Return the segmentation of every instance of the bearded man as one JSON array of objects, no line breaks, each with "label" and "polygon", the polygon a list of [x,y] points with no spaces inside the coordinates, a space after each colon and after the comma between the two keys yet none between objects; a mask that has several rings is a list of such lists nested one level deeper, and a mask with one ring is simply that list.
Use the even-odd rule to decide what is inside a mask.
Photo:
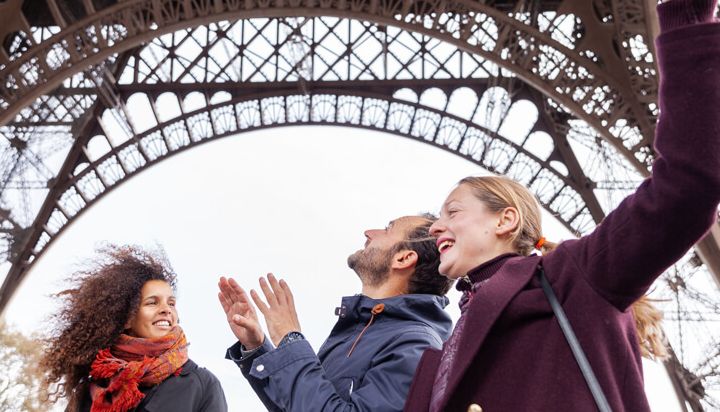
[{"label": "bearded man", "polygon": [[251,298],[265,318],[269,337],[265,337],[252,304],[244,290],[232,279],[220,278],[219,297],[230,327],[239,341],[227,350],[226,357],[235,362],[269,411],[401,411],[417,365],[424,350],[430,347],[440,348],[451,332],[451,321],[444,309],[448,302],[446,295],[452,282],[438,273],[439,254],[433,238],[427,232],[435,218],[430,215],[400,217],[383,229],[367,230],[365,247],[348,257],[348,264],[358,275],[362,283],[361,294],[344,298],[335,312],[339,319],[317,354],[301,334],[291,291],[283,280],[279,281],[271,274],[259,281],[265,300],[252,290]]}]

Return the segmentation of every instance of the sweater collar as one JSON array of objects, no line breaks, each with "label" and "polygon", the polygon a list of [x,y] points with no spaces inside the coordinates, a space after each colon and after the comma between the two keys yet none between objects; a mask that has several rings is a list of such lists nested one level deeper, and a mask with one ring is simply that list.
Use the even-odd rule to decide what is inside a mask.
[{"label": "sweater collar", "polygon": [[504,264],[511,257],[520,256],[516,253],[506,253],[497,256],[494,258],[481,264],[473,269],[469,271],[464,281],[457,282],[456,289],[460,291],[467,291],[471,289],[474,284],[484,281],[492,277]]}]

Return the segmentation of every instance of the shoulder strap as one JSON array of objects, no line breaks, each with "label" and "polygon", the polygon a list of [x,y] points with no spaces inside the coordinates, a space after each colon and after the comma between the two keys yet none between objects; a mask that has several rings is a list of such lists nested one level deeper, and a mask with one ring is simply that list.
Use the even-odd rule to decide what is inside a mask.
[{"label": "shoulder strap", "polygon": [[550,304],[565,337],[579,366],[598,408],[602,412],[611,412],[611,409],[599,383],[569,322],[553,290],[546,277],[542,266],[538,266],[538,275],[541,286]]}]

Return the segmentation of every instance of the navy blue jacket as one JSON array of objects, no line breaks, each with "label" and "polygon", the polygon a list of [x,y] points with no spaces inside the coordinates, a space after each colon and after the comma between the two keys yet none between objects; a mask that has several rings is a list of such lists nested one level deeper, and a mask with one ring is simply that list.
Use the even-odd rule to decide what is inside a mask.
[{"label": "navy blue jacket", "polygon": [[[452,325],[450,317],[444,310],[448,300],[444,296],[409,294],[378,300],[359,295],[342,298],[342,305],[337,311],[339,319],[317,355],[306,340],[293,341],[274,350],[267,339],[259,350],[242,359],[241,344],[237,343],[227,350],[226,357],[235,361],[269,411],[401,411],[420,357],[426,348],[439,348],[449,336]],[[371,319],[371,309],[380,303],[384,304],[384,310],[377,315],[359,339],[361,333]],[[355,347],[349,357],[350,349],[357,340]]]}]

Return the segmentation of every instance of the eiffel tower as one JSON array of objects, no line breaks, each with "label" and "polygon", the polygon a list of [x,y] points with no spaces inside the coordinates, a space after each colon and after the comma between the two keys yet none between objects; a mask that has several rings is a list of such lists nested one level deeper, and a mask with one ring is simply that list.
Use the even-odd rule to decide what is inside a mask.
[{"label": "eiffel tower", "polygon": [[[578,236],[587,233],[649,174],[654,155],[652,144],[656,118],[658,82],[653,39],[658,32],[654,2],[641,0],[536,1],[402,0],[5,0],[0,1],[0,200],[0,259],[10,268],[0,290],[0,311],[42,253],[81,213],[127,179],[178,152],[221,137],[281,125],[333,125],[378,130],[402,136],[445,150],[490,171],[505,174],[525,184],[560,222]],[[655,295],[661,298],[673,355],[665,364],[678,395],[689,411],[720,410],[720,328],[712,327],[720,318],[720,227],[716,224],[709,235],[655,283]]]}]

